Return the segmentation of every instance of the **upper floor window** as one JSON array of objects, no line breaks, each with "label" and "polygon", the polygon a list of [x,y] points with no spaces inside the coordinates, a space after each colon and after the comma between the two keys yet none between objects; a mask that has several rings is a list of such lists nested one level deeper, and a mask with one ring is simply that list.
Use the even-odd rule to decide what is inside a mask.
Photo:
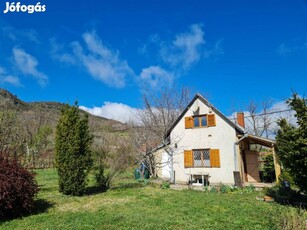
[{"label": "upper floor window", "polygon": [[185,128],[189,128],[204,127],[216,126],[215,114],[204,114],[206,115],[202,115],[190,117],[185,117]]}]

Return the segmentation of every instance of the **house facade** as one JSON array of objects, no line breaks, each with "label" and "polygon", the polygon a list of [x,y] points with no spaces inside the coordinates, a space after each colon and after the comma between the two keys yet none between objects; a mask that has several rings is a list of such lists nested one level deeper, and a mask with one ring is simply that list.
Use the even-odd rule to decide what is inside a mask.
[{"label": "house facade", "polygon": [[[258,153],[249,149],[251,144],[256,144],[265,146],[269,148],[274,148],[274,141],[251,135],[244,132],[244,116],[242,113],[238,114],[238,119],[239,125],[233,122],[218,110],[204,98],[201,95],[197,94],[178,118],[169,131],[167,136],[168,144],[156,150],[154,153],[159,164],[158,171],[158,176],[172,181],[176,183],[192,183],[201,185],[222,183],[232,185],[241,185],[247,182],[255,183],[260,182],[258,164]],[[278,160],[275,153],[275,161],[278,174]]]}]

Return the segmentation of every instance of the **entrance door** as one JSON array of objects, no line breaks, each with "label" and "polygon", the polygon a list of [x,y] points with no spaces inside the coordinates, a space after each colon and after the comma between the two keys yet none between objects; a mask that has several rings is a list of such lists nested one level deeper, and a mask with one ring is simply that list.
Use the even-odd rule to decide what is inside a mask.
[{"label": "entrance door", "polygon": [[247,182],[260,182],[259,170],[258,167],[259,167],[258,162],[258,153],[254,151],[245,151],[246,169],[247,178]]}]

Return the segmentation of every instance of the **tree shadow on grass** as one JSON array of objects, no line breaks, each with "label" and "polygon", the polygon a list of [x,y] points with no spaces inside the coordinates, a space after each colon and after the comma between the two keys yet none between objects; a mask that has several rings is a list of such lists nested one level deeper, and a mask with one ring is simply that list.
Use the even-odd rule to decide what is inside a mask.
[{"label": "tree shadow on grass", "polygon": [[96,186],[98,185],[87,187],[85,192],[84,195],[93,195],[106,192],[108,190],[115,190],[122,189],[133,188],[137,188],[144,187],[144,184],[142,183],[127,183],[119,185],[110,187],[106,187]]},{"label": "tree shadow on grass", "polygon": [[301,194],[292,194],[288,195],[276,195],[275,197],[275,201],[280,204],[285,205],[294,206],[292,207],[302,208],[307,210],[307,195]]},{"label": "tree shadow on grass", "polygon": [[0,220],[0,224],[5,222],[20,218],[24,218],[29,216],[36,215],[40,214],[45,212],[55,204],[53,203],[43,199],[37,199],[34,201],[34,205],[32,210],[31,211],[15,214],[16,215],[12,214],[5,215],[5,217],[1,217]]},{"label": "tree shadow on grass", "polygon": [[106,192],[108,189],[107,187],[103,187],[95,185],[96,186],[91,186],[86,188],[84,195],[95,195],[97,194]]},{"label": "tree shadow on grass", "polygon": [[35,215],[46,212],[49,208],[53,207],[55,203],[42,199],[39,199],[35,200],[34,204],[34,208],[31,213],[31,215]]},{"label": "tree shadow on grass", "polygon": [[288,188],[286,188],[275,186],[277,187],[268,188],[266,191],[266,195],[273,197],[276,202],[282,205],[286,205],[300,208],[307,209],[307,195],[300,192],[299,191]]}]

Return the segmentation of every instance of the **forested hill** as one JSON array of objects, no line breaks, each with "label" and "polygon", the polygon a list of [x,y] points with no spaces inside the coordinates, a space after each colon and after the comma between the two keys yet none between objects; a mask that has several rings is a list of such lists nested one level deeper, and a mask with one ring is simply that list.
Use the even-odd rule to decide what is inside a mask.
[{"label": "forested hill", "polygon": [[[15,125],[22,126],[26,126],[29,133],[35,133],[40,126],[45,125],[49,126],[54,130],[60,115],[61,111],[65,106],[65,104],[56,102],[26,102],[20,99],[15,95],[4,89],[0,89],[0,111],[10,111],[16,114],[18,119]],[[122,131],[126,129],[126,125],[114,120],[109,119],[88,114],[89,116],[89,122],[90,128],[94,134],[99,135],[99,131]],[[80,110],[81,114],[86,114],[87,112]]]}]

